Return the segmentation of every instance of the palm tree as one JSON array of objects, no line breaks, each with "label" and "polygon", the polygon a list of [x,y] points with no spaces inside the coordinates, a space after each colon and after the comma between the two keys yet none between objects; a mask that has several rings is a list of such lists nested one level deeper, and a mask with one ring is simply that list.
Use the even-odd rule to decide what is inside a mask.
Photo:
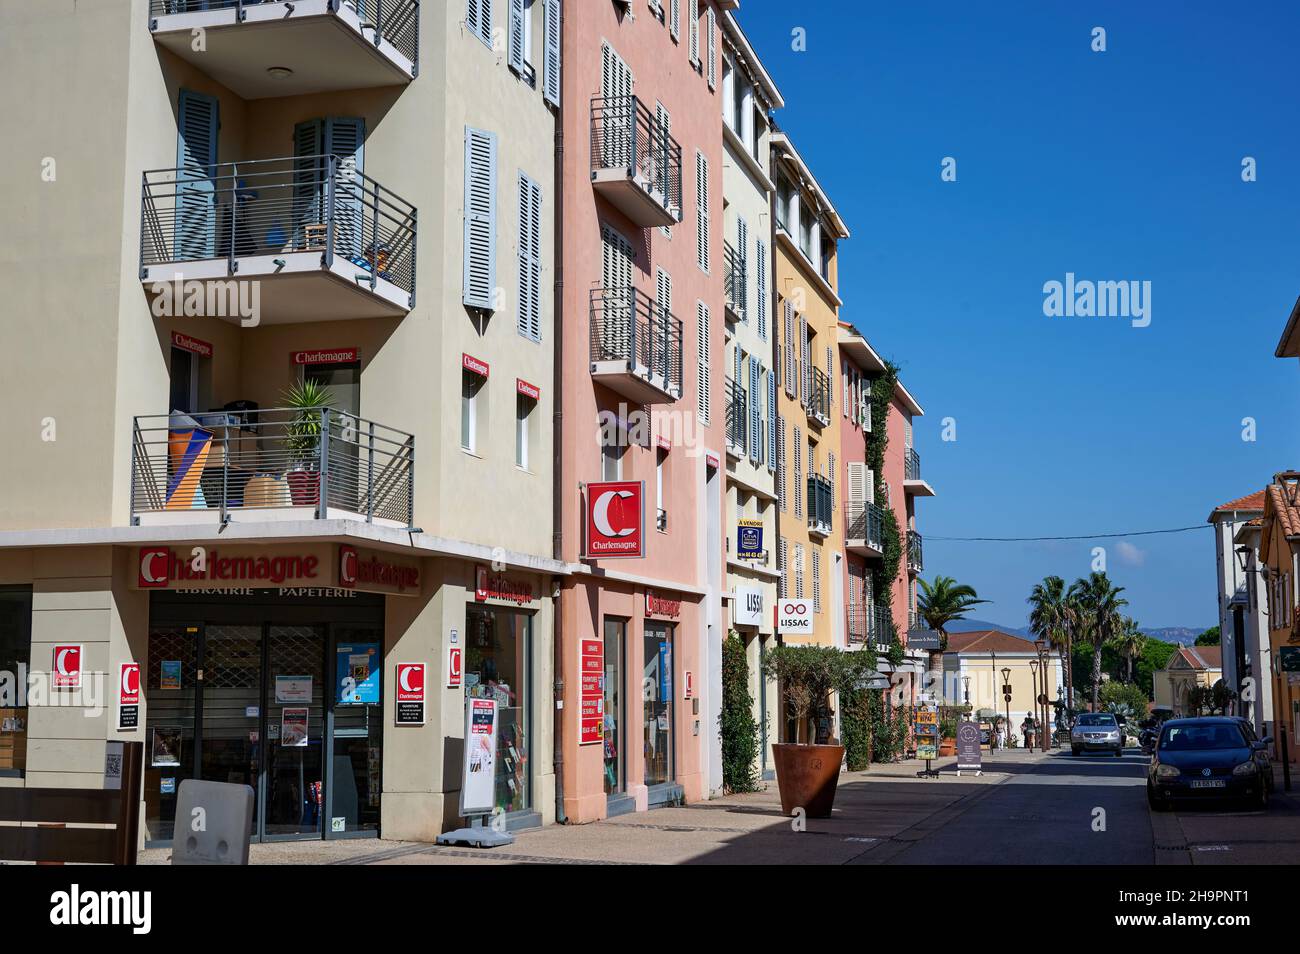
[{"label": "palm tree", "polygon": [[1070,668],[1066,661],[1072,650],[1071,641],[1072,632],[1069,606],[1064,580],[1057,576],[1047,576],[1041,583],[1036,585],[1027,601],[1032,607],[1029,620],[1030,629],[1037,637],[1047,640],[1058,653],[1070,688],[1066,696],[1072,706],[1072,682],[1070,678]]},{"label": "palm tree", "polygon": [[1129,603],[1119,595],[1125,588],[1113,586],[1105,573],[1093,571],[1086,580],[1080,579],[1073,584],[1070,591],[1078,601],[1080,618],[1088,641],[1093,648],[1091,706],[1093,711],[1097,711],[1101,671],[1101,655],[1103,646],[1111,640],[1121,627],[1123,617],[1119,611]]},{"label": "palm tree", "polygon": [[958,584],[952,577],[936,576],[932,584],[918,578],[921,592],[918,598],[918,615],[930,629],[937,631],[940,636],[940,646],[938,652],[932,652],[929,661],[930,672],[934,673],[942,669],[942,653],[947,650],[948,635],[945,627],[953,622],[964,618],[966,613],[974,606],[988,601],[979,599],[973,587],[965,584]]},{"label": "palm tree", "polygon": [[1127,617],[1122,617],[1122,625],[1111,641],[1111,647],[1127,660],[1127,683],[1132,684],[1134,680],[1134,660],[1143,654],[1146,642],[1146,636],[1141,631],[1138,624],[1134,619]]}]

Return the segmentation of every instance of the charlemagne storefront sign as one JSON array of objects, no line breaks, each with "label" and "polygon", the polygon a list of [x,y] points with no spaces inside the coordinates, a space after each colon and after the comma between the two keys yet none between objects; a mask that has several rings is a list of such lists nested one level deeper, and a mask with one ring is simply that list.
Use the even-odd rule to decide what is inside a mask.
[{"label": "charlemagne storefront sign", "polygon": [[217,590],[256,587],[336,587],[340,589],[401,595],[417,595],[421,584],[419,559],[341,544],[260,547],[148,546],[138,549],[138,589],[185,590]]}]

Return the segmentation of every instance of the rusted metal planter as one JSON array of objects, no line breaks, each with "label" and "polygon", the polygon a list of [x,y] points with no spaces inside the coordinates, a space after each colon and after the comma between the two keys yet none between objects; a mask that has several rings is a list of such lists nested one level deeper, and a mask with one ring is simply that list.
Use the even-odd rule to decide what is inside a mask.
[{"label": "rusted metal planter", "polygon": [[831,816],[840,770],[845,750],[842,745],[820,745],[776,744],[772,746],[783,815],[791,815],[800,807],[807,817],[822,818]]}]

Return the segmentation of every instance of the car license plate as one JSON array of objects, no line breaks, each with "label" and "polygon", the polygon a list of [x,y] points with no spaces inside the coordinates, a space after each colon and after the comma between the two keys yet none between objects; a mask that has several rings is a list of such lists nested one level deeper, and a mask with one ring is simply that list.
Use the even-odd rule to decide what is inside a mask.
[{"label": "car license plate", "polygon": [[1211,779],[1209,780],[1194,780],[1190,783],[1192,788],[1197,788],[1201,789],[1210,788],[1225,788],[1226,784],[1224,780],[1218,779]]}]

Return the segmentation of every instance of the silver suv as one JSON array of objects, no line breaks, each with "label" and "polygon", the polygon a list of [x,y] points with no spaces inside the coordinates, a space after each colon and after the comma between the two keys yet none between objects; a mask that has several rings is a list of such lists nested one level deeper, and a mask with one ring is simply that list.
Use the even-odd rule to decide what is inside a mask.
[{"label": "silver suv", "polygon": [[1125,742],[1124,734],[1114,715],[1110,713],[1083,713],[1078,716],[1072,729],[1070,739],[1072,755],[1077,756],[1086,751],[1111,751],[1118,757],[1122,756]]}]

